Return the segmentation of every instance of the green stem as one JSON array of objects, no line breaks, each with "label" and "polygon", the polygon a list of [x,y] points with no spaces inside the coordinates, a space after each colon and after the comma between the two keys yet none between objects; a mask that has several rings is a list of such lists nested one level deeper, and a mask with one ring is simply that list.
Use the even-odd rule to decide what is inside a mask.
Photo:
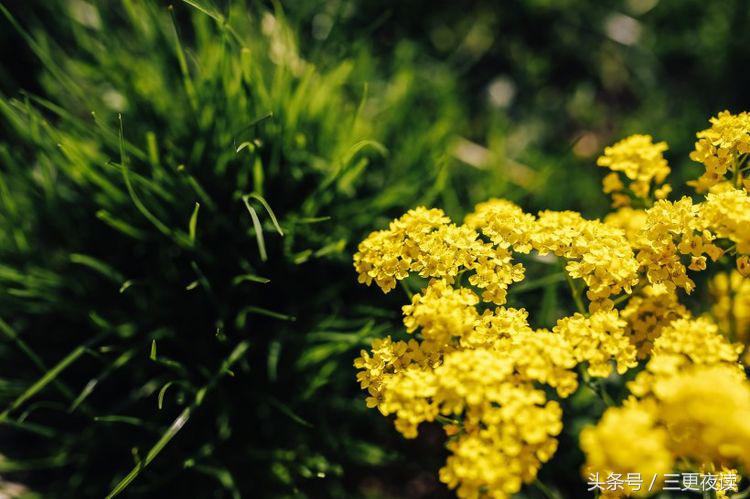
[{"label": "green stem", "polygon": [[743,165],[748,156],[749,155],[745,154],[735,159],[732,171],[732,182],[735,188],[740,188],[742,183],[742,179],[743,177],[741,173]]},{"label": "green stem", "polygon": [[735,303],[736,293],[732,281],[733,274],[729,272],[727,281],[729,298],[729,304],[728,317],[729,327],[728,336],[730,341],[735,341],[737,333],[737,320],[735,312]]},{"label": "green stem", "polygon": [[401,281],[398,281],[401,287],[404,291],[411,302],[411,300],[414,294],[403,280],[399,280]]},{"label": "green stem", "polygon": [[592,380],[586,368],[582,364],[579,367],[579,371],[583,383],[598,396],[607,407],[612,407],[616,405],[614,401],[607,392],[600,380],[596,381]]},{"label": "green stem", "polygon": [[561,499],[561,496],[555,491],[551,489],[540,480],[536,478],[534,484],[547,499]]},{"label": "green stem", "polygon": [[578,289],[573,280],[567,272],[565,272],[565,276],[571,290],[572,296],[578,311],[584,315],[589,315],[585,307],[581,297],[581,290]]}]

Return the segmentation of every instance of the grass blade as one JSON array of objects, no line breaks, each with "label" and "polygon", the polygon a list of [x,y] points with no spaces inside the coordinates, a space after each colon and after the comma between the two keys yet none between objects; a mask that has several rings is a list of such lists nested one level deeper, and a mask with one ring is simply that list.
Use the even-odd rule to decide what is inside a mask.
[{"label": "grass blade", "polygon": [[189,237],[190,241],[193,245],[195,244],[197,223],[200,206],[200,204],[196,201],[194,209],[189,222]]},{"label": "grass blade", "polygon": [[126,489],[137,477],[156,457],[184,426],[188,421],[193,411],[201,405],[207,392],[225,375],[233,364],[243,357],[249,346],[249,342],[243,341],[237,345],[230,355],[223,363],[208,383],[198,391],[192,404],[184,409],[172,423],[168,429],[163,433],[161,437],[153,446],[142,461],[137,464],[112,490],[106,497],[110,499],[116,496]]},{"label": "grass blade", "polygon": [[267,256],[262,227],[260,221],[254,208],[250,205],[248,200],[248,196],[243,196],[243,201],[251,217],[255,232],[259,251],[261,260],[266,262]]},{"label": "grass blade", "polygon": [[46,387],[48,384],[56,379],[58,375],[85,353],[86,353],[90,345],[105,335],[99,335],[94,339],[87,343],[76,348],[45,374],[11,403],[9,407],[0,415],[0,422],[4,422],[7,418],[9,413],[21,406],[25,402]]}]

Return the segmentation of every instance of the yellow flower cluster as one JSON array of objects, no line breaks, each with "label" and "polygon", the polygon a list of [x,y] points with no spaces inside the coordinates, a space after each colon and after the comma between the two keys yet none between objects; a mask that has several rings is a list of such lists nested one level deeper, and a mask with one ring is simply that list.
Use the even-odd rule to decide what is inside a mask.
[{"label": "yellow flower cluster", "polygon": [[512,264],[509,249],[481,241],[476,231],[464,225],[458,226],[450,221],[441,210],[421,207],[410,211],[400,218],[392,222],[388,230],[373,232],[360,245],[353,259],[361,282],[369,285],[374,281],[385,293],[394,288],[397,281],[406,278],[411,271],[425,278],[442,278],[452,280],[463,270],[475,271],[470,278],[471,284],[483,290],[482,299],[499,304],[504,304],[508,285],[523,279],[524,271],[522,264]]},{"label": "yellow flower cluster", "polygon": [[[737,360],[743,346],[729,343],[712,322],[704,318],[692,319],[676,319],[663,329],[655,344],[646,368],[629,385],[633,397],[621,408],[609,408],[596,426],[585,429],[581,434],[581,447],[588,458],[583,473],[629,470],[636,463],[644,463],[653,468],[649,473],[667,473],[679,462],[693,469],[703,466],[747,466],[750,462],[750,386]],[[632,431],[635,437],[625,446],[619,437],[622,431]]]},{"label": "yellow flower cluster", "polygon": [[[460,497],[479,497],[482,490],[489,489],[492,497],[504,498],[519,490],[522,483],[532,481],[539,467],[552,456],[557,446],[556,436],[562,429],[562,413],[557,401],[548,401],[544,391],[534,387],[535,382],[548,384],[564,397],[577,389],[577,379],[572,369],[576,363],[564,339],[548,331],[533,332],[522,320],[524,315],[500,308],[496,314],[499,321],[493,321],[488,314],[474,316],[474,328],[491,329],[494,324],[511,327],[495,331],[493,343],[488,347],[462,348],[459,342],[473,336],[469,328],[461,328],[465,335],[458,339],[439,334],[419,342],[412,340],[408,342],[376,341],[372,354],[363,351],[355,363],[362,386],[370,391],[369,406],[377,406],[384,415],[395,414],[395,427],[407,438],[417,437],[417,425],[443,417],[456,419],[461,429],[447,444],[451,454],[440,474],[443,481],[457,490]],[[429,329],[440,323],[438,330],[454,318],[440,318],[448,310],[432,307],[440,301],[446,285],[431,283],[439,292],[428,291],[412,310]],[[438,345],[437,337],[450,343]],[[412,322],[413,316],[406,316],[406,321]],[[521,326],[514,331],[512,324]],[[435,316],[428,320],[428,312]]]},{"label": "yellow flower cluster", "polygon": [[[368,393],[367,405],[394,419],[396,429],[408,438],[416,438],[421,423],[438,422],[445,428],[449,455],[439,477],[462,498],[507,498],[535,480],[539,469],[556,451],[563,421],[560,401],[578,390],[578,371],[607,405],[613,403],[599,377],[631,391],[624,404],[607,408],[599,423],[580,432],[580,445],[587,458],[583,473],[660,475],[676,469],[709,470],[750,469],[750,383],[739,360],[750,338],[750,200],[746,161],[750,152],[750,115],[722,113],[699,136],[692,158],[706,165],[706,174],[693,184],[708,193],[701,199],[666,200],[670,187],[664,182],[670,170],[663,154],[668,146],[645,135],[631,136],[606,149],[598,164],[611,170],[604,180],[604,192],[611,193],[618,209],[601,220],[590,220],[573,211],[540,211],[535,217],[508,200],[494,199],[478,204],[461,225],[452,222],[441,210],[416,207],[361,242],[353,262],[361,282],[389,292],[410,275],[405,288],[421,287],[401,309],[408,340],[378,339],[355,360],[358,381]],[[556,262],[563,266],[578,312],[559,319],[551,330],[532,328],[526,309],[505,307],[509,286],[524,279],[525,266]],[[692,313],[679,299],[696,288],[690,272],[705,271],[711,264],[724,270],[708,281],[714,304]],[[626,486],[608,495],[646,495]],[[642,369],[626,384],[623,373],[640,365]],[[527,292],[547,283],[546,277],[525,287]],[[716,322],[702,313],[709,309]]]},{"label": "yellow flower cluster", "polygon": [[535,219],[533,215],[524,213],[522,209],[510,201],[502,199],[493,199],[476,205],[474,212],[465,217],[465,225],[479,231],[486,236],[495,244],[502,247],[512,247],[514,251],[521,253],[528,253],[532,248],[530,241],[531,236],[534,232],[534,225]]},{"label": "yellow flower cluster", "polygon": [[587,317],[579,313],[559,320],[553,330],[566,339],[573,350],[573,355],[578,363],[588,362],[588,371],[591,376],[598,377],[608,377],[612,371],[611,361],[615,360],[617,372],[622,374],[631,368],[637,365],[635,348],[625,334],[625,328],[626,322],[619,318],[616,310],[597,312]]},{"label": "yellow flower cluster", "polygon": [[646,222],[647,216],[646,211],[641,209],[635,209],[628,206],[624,206],[607,215],[604,219],[605,224],[621,229],[625,234],[627,240],[633,248],[637,248],[641,239]]},{"label": "yellow flower cluster", "polygon": [[[750,113],[744,112],[734,115],[727,111],[722,111],[717,116],[710,119],[711,127],[698,133],[694,151],[689,155],[692,160],[702,163],[706,169],[705,173],[696,180],[688,183],[695,187],[698,192],[705,192],[711,187],[725,180],[725,176],[730,172],[734,175],[735,185],[740,185],[742,179],[739,171],[750,152]],[[750,183],[745,187],[750,190]]]},{"label": "yellow flower cluster", "polygon": [[741,371],[725,366],[713,366],[688,370],[683,374],[658,381],[653,388],[660,420],[669,429],[671,436],[669,446],[674,455],[699,463],[711,463],[718,465],[749,467],[750,461],[750,385]]},{"label": "yellow flower cluster", "polygon": [[372,352],[363,351],[355,362],[360,383],[369,393],[368,406],[377,408],[385,415],[395,415],[395,426],[406,438],[416,437],[419,425],[442,417],[457,421],[445,429],[450,434],[455,433],[447,444],[451,454],[441,472],[441,479],[456,490],[460,497],[479,497],[482,490],[490,490],[493,497],[507,497],[534,479],[541,464],[551,457],[557,446],[556,436],[562,428],[560,405],[535,386],[540,383],[554,389],[564,399],[578,388],[576,365],[587,362],[590,376],[608,376],[614,360],[620,372],[635,365],[635,349],[624,333],[625,322],[619,319],[616,311],[601,311],[587,317],[580,314],[560,320],[553,330],[534,330],[527,324],[527,311],[502,307],[479,312],[480,298],[469,288],[455,287],[445,280],[432,279],[423,292],[414,295],[410,304],[403,307],[405,329],[422,339],[396,342],[389,338],[374,341]]},{"label": "yellow flower cluster", "polygon": [[[676,468],[691,470],[722,468],[726,470],[736,466],[748,467],[750,461],[750,386],[743,373],[730,367],[718,365],[694,367],[676,375],[659,380],[655,385],[653,395],[643,400],[630,399],[621,407],[609,408],[596,426],[585,428],[580,435],[580,445],[586,456],[586,462],[582,471],[584,476],[597,472],[606,476],[610,472],[623,473],[631,472],[660,477]],[[660,479],[651,491],[644,487],[636,490],[625,485],[622,495],[647,496],[660,487]]]},{"label": "yellow flower cluster", "polygon": [[631,393],[639,397],[643,397],[652,393],[654,384],[658,381],[678,374],[684,369],[694,365],[702,365],[713,366],[719,365],[739,368],[738,357],[742,350],[742,345],[729,343],[725,336],[719,333],[717,325],[707,318],[701,317],[694,319],[677,319],[663,329],[660,336],[656,339],[652,353],[645,369],[637,375],[634,381],[628,384]]},{"label": "yellow flower cluster", "polygon": [[750,254],[750,195],[743,189],[736,189],[730,188],[720,192],[707,194],[705,202],[701,203],[700,214],[704,224],[718,237],[729,240],[735,244],[737,253],[744,254]]},{"label": "yellow flower cluster", "polygon": [[[648,135],[633,135],[622,140],[611,146],[605,148],[604,155],[598,158],[597,165],[613,171],[603,179],[603,192],[612,195],[614,207],[629,206],[632,198],[625,192],[626,187],[618,174],[623,173],[629,183],[628,187],[634,196],[643,200],[649,200],[652,184],[661,185],[670,173],[670,169],[663,154],[668,148],[665,142],[654,143],[652,137]],[[667,184],[655,190],[653,194],[656,199],[663,199],[670,193],[671,187]]]},{"label": "yellow flower cluster", "polygon": [[623,231],[596,220],[586,220],[580,214],[570,211],[542,211],[534,225],[534,230],[531,236],[531,245],[541,256],[550,253],[568,260],[565,269],[572,278],[582,278],[588,288],[586,293],[591,303],[591,310],[612,309],[612,303],[609,297],[624,292],[630,292],[632,287],[638,282],[638,263]]},{"label": "yellow flower cluster", "polygon": [[367,401],[368,407],[377,407],[383,398],[384,383],[390,380],[395,373],[402,372],[409,366],[425,367],[434,365],[438,363],[442,355],[430,342],[418,342],[412,339],[407,342],[403,341],[393,342],[390,336],[383,339],[377,339],[373,341],[371,354],[364,350],[361,351],[361,356],[355,360],[354,366],[360,370],[357,375],[357,379],[360,383],[362,388],[367,390],[369,394]]},{"label": "yellow flower cluster", "polygon": [[690,257],[689,270],[705,270],[707,261],[706,255],[715,261],[723,254],[722,249],[713,243],[715,236],[704,228],[705,224],[700,216],[700,208],[688,197],[684,197],[675,202],[665,200],[659,201],[647,211],[644,231],[638,245],[637,260],[644,269],[649,282],[660,290],[664,289],[671,292],[680,287],[689,293],[695,288],[695,283],[687,274],[687,269],[681,258],[682,254]]},{"label": "yellow flower cluster", "polygon": [[[448,442],[447,447],[451,453],[440,473],[440,479],[451,488],[456,488],[458,497],[469,498],[489,497],[503,499],[519,491],[523,483],[529,483],[535,479],[540,464],[549,460],[557,448],[557,439],[551,438],[562,430],[562,412],[559,405],[553,401],[544,404],[544,392],[523,386],[516,387],[504,385],[498,392],[499,405],[483,405],[480,418],[467,416],[463,432]],[[519,425],[519,421],[524,421],[524,425]]]}]

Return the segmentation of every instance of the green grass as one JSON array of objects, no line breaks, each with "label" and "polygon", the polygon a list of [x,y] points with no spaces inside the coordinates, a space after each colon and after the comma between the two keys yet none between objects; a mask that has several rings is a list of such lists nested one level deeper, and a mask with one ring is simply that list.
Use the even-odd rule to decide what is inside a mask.
[{"label": "green grass", "polygon": [[0,473],[47,497],[110,497],[120,494],[186,496],[352,496],[357,480],[393,463],[397,455],[380,445],[392,437],[387,424],[365,409],[351,364],[357,350],[384,332],[367,316],[397,316],[368,306],[351,268],[351,254],[360,238],[390,216],[419,203],[444,205],[459,210],[471,178],[484,178],[485,189],[499,191],[504,183],[499,173],[478,172],[457,162],[450,154],[456,135],[467,127],[452,75],[434,63],[419,61],[406,43],[391,58],[377,59],[360,45],[335,60],[315,59],[316,50],[300,51],[296,30],[282,12],[237,4],[227,12],[193,0],[167,9],[150,2],[123,0],[112,8],[77,11],[80,2],[50,7],[59,37],[33,23],[30,29],[3,6],[3,29],[17,29],[40,63],[39,89],[0,98],[3,134],[0,149],[0,312],[2,378],[0,428],[4,441]]}]

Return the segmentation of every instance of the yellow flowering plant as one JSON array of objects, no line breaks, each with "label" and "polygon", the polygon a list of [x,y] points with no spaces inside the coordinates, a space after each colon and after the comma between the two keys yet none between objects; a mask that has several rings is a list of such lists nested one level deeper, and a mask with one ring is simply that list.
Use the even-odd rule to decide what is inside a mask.
[{"label": "yellow flowering plant", "polygon": [[[402,309],[406,338],[379,338],[354,361],[358,380],[367,394],[367,405],[394,419],[396,429],[407,438],[417,437],[421,423],[435,423],[444,427],[449,455],[438,475],[461,498],[507,498],[535,482],[546,496],[556,492],[538,481],[538,470],[555,455],[563,427],[563,408],[581,406],[564,402],[586,390],[600,398],[604,411],[599,420],[580,431],[579,443],[586,462],[581,466],[583,478],[643,474],[650,482],[648,487],[626,481],[594,491],[605,496],[647,496],[668,488],[671,473],[738,475],[732,486],[703,492],[720,498],[736,491],[740,474],[750,471],[750,387],[745,368],[750,331],[750,115],[722,112],[699,134],[691,159],[702,163],[706,171],[691,184],[698,195],[669,200],[667,144],[636,134],[606,148],[596,165],[610,170],[603,180],[603,191],[612,196],[614,211],[602,220],[591,220],[574,211],[542,211],[534,216],[508,200],[494,199],[479,204],[458,224],[437,208],[416,207],[361,242],[353,261],[360,282],[390,292],[401,281],[410,298]],[[526,267],[540,261],[558,264],[569,286],[575,308],[549,329],[536,328],[526,309],[507,306],[508,295],[525,279]],[[706,294],[713,301],[699,309],[684,298],[696,291],[695,275],[710,271]],[[608,392],[604,380],[622,388],[616,396]]]}]

